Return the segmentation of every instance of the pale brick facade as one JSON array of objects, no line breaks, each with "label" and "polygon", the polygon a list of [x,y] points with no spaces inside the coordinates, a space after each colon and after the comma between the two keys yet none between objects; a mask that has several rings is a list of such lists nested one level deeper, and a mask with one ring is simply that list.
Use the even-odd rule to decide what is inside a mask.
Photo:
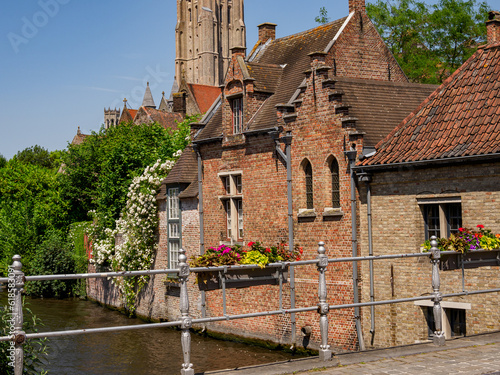
[{"label": "pale brick facade", "polygon": [[[500,163],[494,162],[482,164],[464,164],[432,168],[403,168],[399,170],[374,173],[371,185],[371,199],[374,255],[409,253],[419,252],[421,245],[425,240],[424,217],[422,206],[418,204],[417,199],[428,198],[438,200],[456,198],[461,201],[463,227],[474,228],[480,223],[495,233],[500,233],[500,192],[498,188],[500,181]],[[374,262],[375,300],[383,300],[412,297],[431,293],[431,265],[428,258],[409,258]],[[404,304],[379,306],[375,307],[375,331],[373,345],[379,347],[411,344],[429,339],[426,319],[427,309],[409,302]],[[491,294],[448,298],[444,301],[471,303],[471,309],[466,309],[466,335],[500,330],[500,304],[497,293]],[[499,288],[499,266],[494,266],[465,269],[465,289],[470,291]],[[442,293],[462,292],[462,269],[440,271]],[[361,195],[361,255],[368,256],[366,188],[361,184],[363,188]],[[372,340],[370,308],[363,308],[363,330],[367,344]],[[366,301],[370,300],[368,263],[364,263],[362,270],[362,298]]]}]

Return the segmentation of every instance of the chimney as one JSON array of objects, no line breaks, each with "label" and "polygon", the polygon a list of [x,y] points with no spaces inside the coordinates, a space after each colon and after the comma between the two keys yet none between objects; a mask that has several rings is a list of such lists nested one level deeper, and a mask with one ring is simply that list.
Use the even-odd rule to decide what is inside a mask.
[{"label": "chimney", "polygon": [[236,56],[239,55],[245,58],[246,52],[246,47],[239,46],[235,46],[235,47],[230,48],[232,56]]},{"label": "chimney", "polygon": [[491,11],[489,12],[488,21],[486,22],[487,32],[487,43],[490,44],[498,42],[500,42],[500,12],[496,11]]},{"label": "chimney", "polygon": [[323,51],[315,51],[317,52],[312,52],[307,55],[310,57],[310,62],[312,67],[316,67],[320,65],[325,65],[327,53]]},{"label": "chimney", "polygon": [[267,22],[259,25],[258,26],[258,38],[259,40],[262,44],[266,42],[270,39],[274,40],[276,36],[276,24]]},{"label": "chimney", "polygon": [[186,112],[186,100],[185,95],[183,92],[173,93],[173,110],[171,110],[175,113],[180,113],[185,114]]},{"label": "chimney", "polygon": [[365,0],[350,0],[348,1],[349,9],[349,13],[353,12],[354,11],[360,11],[365,12]]}]

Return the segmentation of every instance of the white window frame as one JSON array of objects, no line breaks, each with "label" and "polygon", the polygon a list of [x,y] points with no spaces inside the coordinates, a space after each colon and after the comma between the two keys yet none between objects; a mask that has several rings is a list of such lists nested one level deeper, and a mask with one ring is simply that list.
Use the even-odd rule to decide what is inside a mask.
[{"label": "white window frame", "polygon": [[[448,214],[449,209],[448,205],[455,204],[461,204],[461,197],[444,197],[442,198],[421,198],[417,199],[417,203],[420,205],[423,210],[424,219],[425,239],[430,239],[428,227],[428,223],[427,210],[430,205],[438,207],[439,223],[439,237],[443,238],[447,238],[451,235],[450,222],[450,218]],[[460,217],[463,221],[463,210],[462,208]]]},{"label": "white window frame", "polygon": [[236,172],[220,173],[219,176],[222,182],[224,190],[224,195],[219,197],[221,200],[225,210],[226,216],[226,240],[231,242],[231,244],[243,241],[244,235],[244,221],[243,200],[242,175],[241,171],[234,171]]},{"label": "white window frame", "polygon": [[181,248],[182,230],[180,203],[179,197],[180,191],[179,187],[167,188],[167,211],[168,247],[168,263],[170,269],[178,268],[179,249]]}]

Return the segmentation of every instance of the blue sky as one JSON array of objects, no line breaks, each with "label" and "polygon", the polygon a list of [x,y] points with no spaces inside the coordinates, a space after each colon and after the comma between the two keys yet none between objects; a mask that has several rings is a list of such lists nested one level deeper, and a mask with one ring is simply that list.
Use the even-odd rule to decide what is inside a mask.
[{"label": "blue sky", "polygon": [[[122,101],[125,96],[134,109],[140,105],[147,80],[151,82],[153,96],[158,106],[162,90],[169,94],[174,79],[176,0],[109,1],[97,0],[5,0],[0,17],[0,108],[2,115],[0,122],[0,154],[9,159],[18,151],[37,144],[50,150],[65,149],[76,133],[78,125],[83,133],[98,131],[103,121],[103,107],[123,107]],[[278,38],[317,26],[314,20],[322,6],[327,7],[331,20],[348,15],[348,0],[245,0],[245,21],[247,29],[247,47],[251,49],[257,38],[257,25],[263,22],[276,22]]]}]

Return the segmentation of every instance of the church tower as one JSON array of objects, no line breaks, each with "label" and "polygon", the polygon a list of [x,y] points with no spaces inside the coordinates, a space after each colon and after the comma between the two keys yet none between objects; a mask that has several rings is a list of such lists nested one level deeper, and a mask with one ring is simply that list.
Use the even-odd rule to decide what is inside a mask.
[{"label": "church tower", "polygon": [[237,46],[246,47],[246,31],[244,21],[244,0],[177,0],[176,51],[176,82],[180,88],[182,78],[188,83],[194,83],[215,86],[222,85],[231,57],[231,48]]},{"label": "church tower", "polygon": [[118,109],[104,108],[104,121],[105,129],[108,129],[113,126],[118,125],[120,117],[120,109]]}]

